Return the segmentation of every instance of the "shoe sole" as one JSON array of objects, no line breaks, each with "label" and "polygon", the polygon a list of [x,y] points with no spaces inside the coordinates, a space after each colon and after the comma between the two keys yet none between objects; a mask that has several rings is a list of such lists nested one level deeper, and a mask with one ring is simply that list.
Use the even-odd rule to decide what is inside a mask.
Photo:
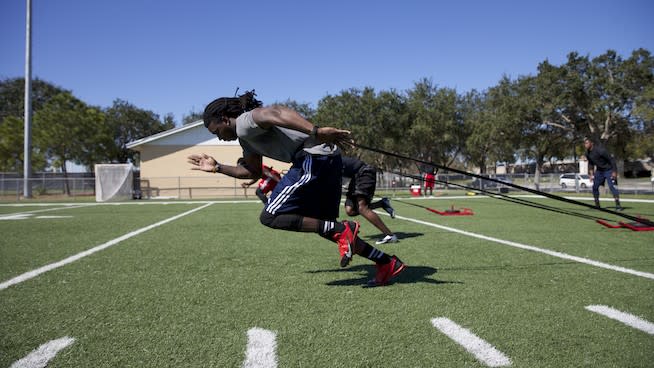
[{"label": "shoe sole", "polygon": [[377,245],[393,243],[396,243],[400,241],[398,240],[390,240],[388,241],[378,241],[374,243]]},{"label": "shoe sole", "polygon": [[406,265],[405,263],[402,263],[401,266],[394,271],[389,278],[389,282],[390,280],[390,279],[398,275],[405,270],[407,266]]},{"label": "shoe sole", "polygon": [[[352,259],[351,255],[349,257],[346,253],[345,255],[343,255],[340,261],[340,267],[343,268],[348,266]],[[352,231],[353,235],[353,240],[355,240],[358,234],[359,229],[360,225],[358,222],[353,222],[356,224],[355,229],[356,230]],[[352,244],[349,245],[350,249],[350,255],[351,253],[352,254],[351,245]]]}]

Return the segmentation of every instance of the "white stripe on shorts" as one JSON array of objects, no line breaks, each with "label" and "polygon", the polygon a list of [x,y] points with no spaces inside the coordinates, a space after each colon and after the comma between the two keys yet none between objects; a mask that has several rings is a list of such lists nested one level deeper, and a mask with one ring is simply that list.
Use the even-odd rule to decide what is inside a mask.
[{"label": "white stripe on shorts", "polygon": [[307,155],[303,163],[303,169],[305,173],[297,182],[292,185],[285,187],[281,192],[274,200],[275,201],[269,203],[266,209],[266,211],[274,215],[278,209],[286,202],[295,191],[303,185],[309,182],[311,178],[312,159],[312,155]]}]

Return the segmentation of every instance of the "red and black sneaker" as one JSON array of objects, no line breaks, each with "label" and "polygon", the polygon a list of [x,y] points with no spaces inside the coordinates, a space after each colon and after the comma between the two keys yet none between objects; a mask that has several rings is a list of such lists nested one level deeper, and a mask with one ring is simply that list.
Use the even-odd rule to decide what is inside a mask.
[{"label": "red and black sneaker", "polygon": [[393,255],[390,262],[386,264],[376,264],[377,272],[375,278],[369,281],[367,286],[371,287],[382,286],[387,285],[390,279],[405,270],[406,266],[400,259]]},{"label": "red and black sneaker", "polygon": [[353,256],[352,247],[358,234],[360,224],[355,221],[343,221],[344,229],[342,232],[333,234],[333,239],[337,242],[341,258],[340,261],[340,266],[345,267],[349,264]]}]

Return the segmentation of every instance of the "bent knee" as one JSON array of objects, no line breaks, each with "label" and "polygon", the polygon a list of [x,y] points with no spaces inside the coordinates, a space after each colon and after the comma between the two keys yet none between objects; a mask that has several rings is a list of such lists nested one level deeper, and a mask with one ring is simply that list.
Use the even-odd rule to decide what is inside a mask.
[{"label": "bent knee", "polygon": [[356,216],[360,213],[357,210],[352,207],[347,207],[346,206],[345,211],[348,216]]},{"label": "bent knee", "polygon": [[260,222],[265,226],[269,227],[274,228],[275,216],[264,210],[263,210],[260,215]]},{"label": "bent knee", "polygon": [[271,228],[275,229],[279,229],[291,231],[300,231],[302,226],[303,218],[302,216],[293,214],[286,214],[274,215],[264,210],[261,213],[260,218],[260,222],[264,225]]}]

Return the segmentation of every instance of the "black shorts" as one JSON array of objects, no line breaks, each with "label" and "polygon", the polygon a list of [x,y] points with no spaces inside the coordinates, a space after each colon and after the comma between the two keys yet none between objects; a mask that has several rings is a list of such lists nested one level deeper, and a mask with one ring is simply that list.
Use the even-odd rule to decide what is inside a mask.
[{"label": "black shorts", "polygon": [[374,195],[376,187],[376,175],[377,171],[375,167],[364,165],[355,175],[350,181],[346,196],[346,206],[358,208],[358,202],[357,197],[362,197],[366,200],[366,204],[370,204]]}]

